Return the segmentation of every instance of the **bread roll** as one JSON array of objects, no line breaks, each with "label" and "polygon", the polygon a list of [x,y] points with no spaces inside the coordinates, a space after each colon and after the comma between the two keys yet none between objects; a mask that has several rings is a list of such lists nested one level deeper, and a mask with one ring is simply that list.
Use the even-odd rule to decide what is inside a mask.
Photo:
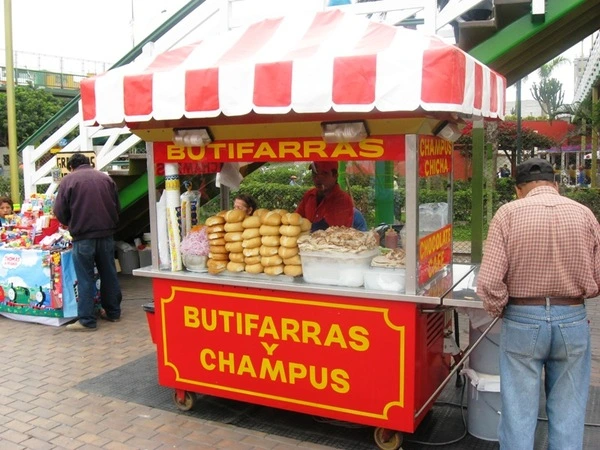
[{"label": "bread roll", "polygon": [[274,266],[264,267],[264,273],[271,275],[279,275],[283,273],[284,267],[283,265],[276,265],[278,266]]},{"label": "bread roll", "polygon": [[245,249],[257,248],[260,247],[261,243],[261,237],[255,237],[257,238],[246,239],[242,241],[242,247]]},{"label": "bread roll", "polygon": [[277,226],[281,225],[281,215],[278,213],[273,211],[269,211],[261,217],[261,225]]},{"label": "bread roll", "polygon": [[209,259],[213,259],[219,261],[228,261],[229,259],[228,253],[223,253],[221,254],[217,253],[213,253],[209,252]]},{"label": "bread roll", "polygon": [[261,224],[260,217],[256,216],[249,216],[244,219],[242,223],[244,228],[248,229],[249,228],[259,228]]},{"label": "bread roll", "polygon": [[226,267],[228,271],[235,272],[240,272],[244,271],[245,267],[245,264],[243,263],[230,261],[227,265]]},{"label": "bread roll", "polygon": [[291,276],[298,276],[302,275],[302,266],[300,265],[285,265],[283,270],[284,274]]},{"label": "bread roll", "polygon": [[224,254],[228,253],[224,245],[217,245],[213,246],[209,245],[209,252],[215,254]]},{"label": "bread roll", "polygon": [[253,214],[253,216],[259,217],[260,218],[265,214],[269,212],[269,210],[265,208],[260,208],[256,210],[255,210]]},{"label": "bread roll", "polygon": [[261,241],[262,245],[273,247],[278,247],[279,245],[280,238],[277,234],[277,236],[263,236],[261,237]]},{"label": "bread roll", "polygon": [[215,215],[221,217],[225,218],[225,216],[228,211],[229,210],[221,210],[220,212]]},{"label": "bread roll", "polygon": [[246,264],[245,268],[246,272],[255,274],[264,272],[263,271],[263,267],[260,263],[257,263],[253,264]]},{"label": "bread roll", "polygon": [[208,273],[213,274],[218,274],[226,270],[226,266],[224,267],[220,267],[216,268],[208,267]]},{"label": "bread roll", "polygon": [[[243,253],[245,257],[249,257],[256,256],[260,255],[260,245],[257,247],[247,248],[243,248],[242,253]],[[245,241],[242,241],[242,247],[243,245]]]},{"label": "bread roll", "polygon": [[234,253],[229,253],[229,260],[233,262],[241,263],[245,261],[245,258],[243,254],[244,253],[238,252]]},{"label": "bread roll", "polygon": [[233,209],[226,212],[225,217],[226,222],[230,223],[241,222],[245,219],[246,215],[244,211],[236,209]]},{"label": "bread roll", "polygon": [[278,236],[280,235],[279,226],[261,225],[259,229],[260,235],[265,236]]},{"label": "bread roll", "polygon": [[262,245],[259,250],[260,255],[263,256],[271,256],[278,255],[278,251],[279,247]]},{"label": "bread roll", "polygon": [[242,232],[229,232],[225,233],[224,238],[226,242],[231,242],[242,241]]},{"label": "bread roll", "polygon": [[249,264],[251,265],[260,263],[262,257],[259,255],[255,256],[253,256],[245,257],[244,261],[247,265]]},{"label": "bread roll", "polygon": [[283,261],[284,265],[301,265],[301,259],[300,255],[296,255],[289,258],[284,258]]},{"label": "bread roll", "polygon": [[207,239],[208,237],[209,241],[211,240],[223,238],[225,235],[225,233],[223,232],[217,232],[215,233],[211,233],[207,234]]},{"label": "bread roll", "polygon": [[298,225],[283,225],[279,227],[279,231],[281,235],[286,236],[294,237],[298,236],[301,232],[301,227]]},{"label": "bread roll", "polygon": [[283,259],[291,258],[292,257],[297,255],[299,251],[297,247],[279,247],[278,250],[278,255]]},{"label": "bread roll", "polygon": [[287,213],[282,215],[282,224],[287,225],[299,225],[302,220],[302,216],[300,214],[293,212],[295,213]]},{"label": "bread roll", "polygon": [[272,210],[272,211],[280,215],[281,216],[288,213],[289,212],[285,209],[276,209]]},{"label": "bread roll", "polygon": [[303,218],[300,223],[301,231],[303,232],[310,231],[312,224],[308,219],[304,218]]},{"label": "bread roll", "polygon": [[224,238],[220,238],[216,239],[210,239],[209,241],[209,245],[219,246],[220,245],[222,246],[226,244],[226,242]]},{"label": "bread roll", "polygon": [[253,238],[261,236],[260,235],[260,233],[259,228],[246,228],[242,233],[242,238],[245,240]]},{"label": "bread roll", "polygon": [[268,267],[274,266],[283,265],[283,261],[282,258],[277,255],[273,256],[263,256],[261,259],[261,263],[265,268]]},{"label": "bread roll", "polygon": [[226,232],[240,232],[244,231],[243,222],[228,222],[224,224],[224,228]]},{"label": "bread roll", "polygon": [[230,252],[237,253],[241,253],[243,249],[242,245],[242,241],[239,241],[235,242],[227,242],[225,245],[226,250]]},{"label": "bread roll", "polygon": [[208,218],[207,218],[205,222],[205,225],[209,227],[212,226],[221,224],[225,223],[225,219],[223,217],[219,216],[212,216]]},{"label": "bread roll", "polygon": [[291,247],[289,248],[297,247],[297,237],[285,236],[281,236],[280,239],[280,245],[284,247]]},{"label": "bread roll", "polygon": [[218,225],[208,226],[207,229],[207,234],[213,233],[224,232],[225,230],[224,224],[216,224]]},{"label": "bread roll", "polygon": [[225,270],[227,263],[226,261],[221,261],[209,259],[207,262],[207,265],[208,269],[216,269]]}]

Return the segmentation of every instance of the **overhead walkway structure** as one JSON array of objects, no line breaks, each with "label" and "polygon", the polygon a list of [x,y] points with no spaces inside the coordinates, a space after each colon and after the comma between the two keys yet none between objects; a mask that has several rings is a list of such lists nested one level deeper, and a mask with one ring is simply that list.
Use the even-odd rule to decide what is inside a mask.
[{"label": "overhead walkway structure", "polygon": [[[600,28],[600,0],[495,0],[495,7],[489,20],[458,23],[459,46],[506,77],[509,85],[533,71]],[[52,193],[56,188],[49,175],[57,160],[50,153],[59,141],[78,131],[77,137],[70,139],[62,152],[95,151],[97,166],[101,169],[111,168],[114,161],[126,155],[129,159],[128,170],[108,170],[112,177],[127,177],[133,180],[123,184],[120,195],[124,212],[120,237],[125,238],[127,232],[139,233],[139,229],[134,224],[144,220],[147,209],[147,174],[134,159],[140,151],[140,138],[130,133],[128,128],[83,127],[78,107],[79,97],[76,97],[34,135],[19,147],[23,159],[25,180],[25,196],[35,192],[41,187]],[[185,43],[200,40],[204,36],[223,32],[263,18],[273,12],[248,8],[254,0],[191,0],[112,67],[119,67],[135,60],[139,61]],[[481,0],[451,0],[438,12],[436,0],[381,0],[342,6],[338,8],[357,14],[369,15],[372,19],[396,25],[418,26],[430,34],[447,32],[450,24]],[[322,10],[327,2],[318,2]]]}]

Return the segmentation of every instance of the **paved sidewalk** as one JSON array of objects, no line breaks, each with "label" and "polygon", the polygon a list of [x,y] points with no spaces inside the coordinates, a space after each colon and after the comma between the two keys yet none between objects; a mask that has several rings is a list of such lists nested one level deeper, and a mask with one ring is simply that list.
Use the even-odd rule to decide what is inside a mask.
[{"label": "paved sidewalk", "polygon": [[[15,321],[0,316],[0,338],[2,345],[0,356],[0,449],[173,449],[230,449],[243,450],[330,449],[331,447],[196,418],[175,411],[170,412],[85,392],[78,388],[78,384],[155,352],[155,347],[151,342],[142,305],[151,299],[151,288],[149,279],[121,275],[124,294],[122,322],[116,323],[101,322],[99,331],[92,333],[71,333],[59,328]],[[592,378],[593,385],[600,386],[600,301],[589,302],[589,313],[592,326],[593,355]]]}]

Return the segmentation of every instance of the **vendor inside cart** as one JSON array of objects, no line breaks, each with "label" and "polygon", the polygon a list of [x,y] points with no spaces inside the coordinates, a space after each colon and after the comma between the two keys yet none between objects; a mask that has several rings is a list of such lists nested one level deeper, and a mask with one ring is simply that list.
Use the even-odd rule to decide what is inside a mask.
[{"label": "vendor inside cart", "polygon": [[326,229],[330,226],[342,226],[351,227],[353,222],[354,214],[354,208],[353,201],[349,194],[343,191],[337,182],[338,170],[338,166],[337,162],[330,161],[312,162],[309,167],[312,173],[313,182],[315,187],[309,190],[305,193],[296,210],[300,215],[312,222],[311,231],[321,230]]}]

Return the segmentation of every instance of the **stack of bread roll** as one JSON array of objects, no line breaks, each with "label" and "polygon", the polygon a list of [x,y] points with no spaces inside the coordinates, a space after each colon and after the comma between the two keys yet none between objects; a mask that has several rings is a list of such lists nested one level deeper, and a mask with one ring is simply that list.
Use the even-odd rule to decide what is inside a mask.
[{"label": "stack of bread roll", "polygon": [[246,217],[245,211],[233,209],[226,212],[225,217],[225,226],[224,224],[225,233],[224,237],[225,241],[225,248],[228,252],[229,260],[226,267],[228,271],[235,272],[240,272],[244,271],[245,267],[244,257],[242,243],[242,236],[244,229],[243,222]]},{"label": "stack of bread roll", "polygon": [[283,273],[283,260],[279,255],[280,239],[281,213],[278,209],[266,213],[261,216],[261,225],[259,229],[261,237],[261,245],[259,251],[264,273],[271,275],[278,275]]},{"label": "stack of bread roll", "polygon": [[280,247],[278,253],[282,259],[284,266],[283,272],[287,275],[292,276],[297,276],[302,275],[302,269],[297,242],[298,237],[303,233],[308,233],[310,229],[311,225],[310,221],[301,217],[298,213],[287,213],[282,215],[282,224],[280,227]]},{"label": "stack of bread roll", "polygon": [[208,272],[214,274],[220,273],[225,270],[229,259],[225,244],[225,218],[221,215],[216,215],[206,219],[205,224],[207,228],[207,236],[209,240],[209,256],[207,264]]},{"label": "stack of bread roll", "polygon": [[261,222],[258,214],[266,212],[267,210],[262,209],[256,211],[254,215],[246,217],[242,223],[244,229],[242,233],[242,252],[244,257],[245,271],[249,273],[263,273],[263,267],[261,263],[260,249],[261,243],[260,228]]}]

